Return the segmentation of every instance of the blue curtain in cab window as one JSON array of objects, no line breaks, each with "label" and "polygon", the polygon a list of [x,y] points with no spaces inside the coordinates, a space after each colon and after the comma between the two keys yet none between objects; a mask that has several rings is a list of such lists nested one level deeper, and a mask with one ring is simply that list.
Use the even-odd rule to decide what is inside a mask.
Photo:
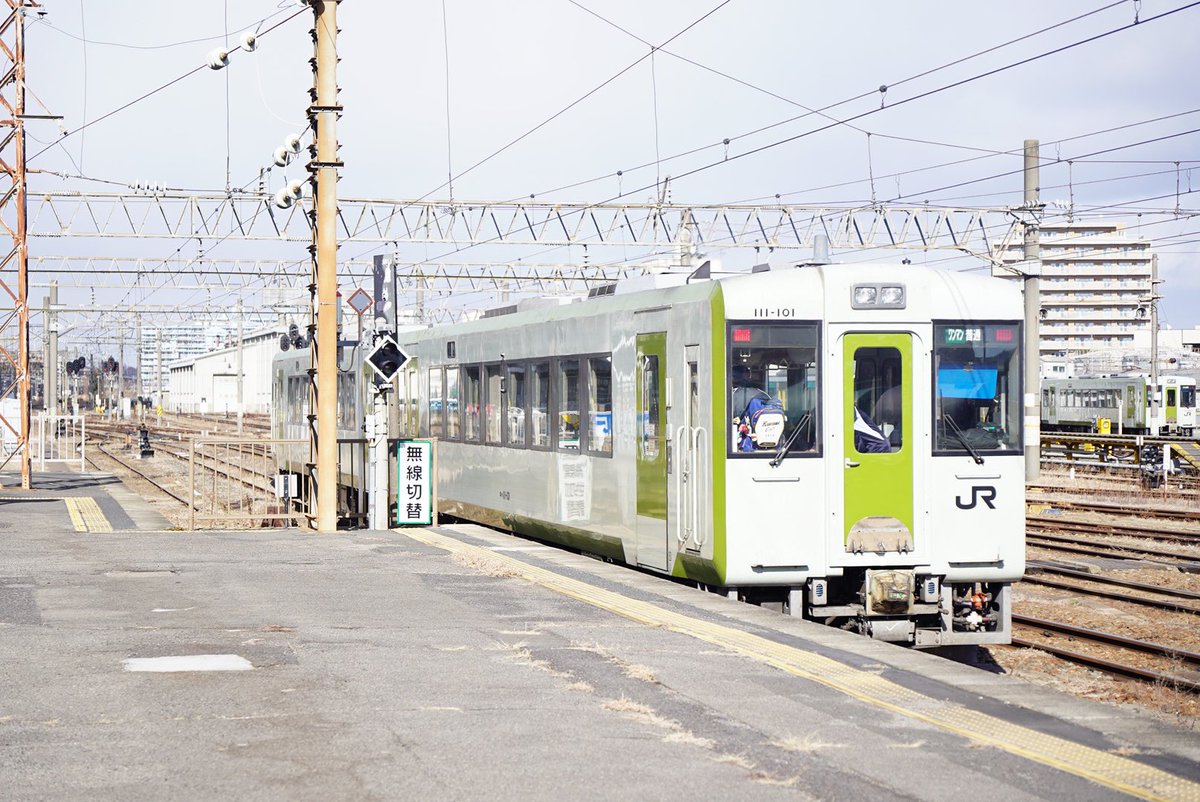
[{"label": "blue curtain in cab window", "polygon": [[993,400],[996,396],[998,369],[992,368],[940,367],[938,371],[938,394],[944,398]]}]

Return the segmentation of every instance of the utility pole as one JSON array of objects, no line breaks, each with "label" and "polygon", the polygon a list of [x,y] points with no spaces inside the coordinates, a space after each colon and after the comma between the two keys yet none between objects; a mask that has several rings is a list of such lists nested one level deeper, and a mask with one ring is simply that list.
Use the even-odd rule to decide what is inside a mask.
[{"label": "utility pole", "polygon": [[240,437],[243,433],[244,403],[243,394],[243,301],[239,298],[237,305],[237,356],[236,360],[237,372],[237,432]]},{"label": "utility pole", "polygon": [[135,329],[136,351],[136,374],[137,372],[136,393],[138,399],[144,398],[145,394],[145,385],[144,378],[142,324],[142,318],[139,314],[136,318]]},{"label": "utility pole", "polygon": [[1024,320],[1025,324],[1024,403],[1025,478],[1027,482],[1036,481],[1040,475],[1040,285],[1041,268],[1038,215],[1041,209],[1039,198],[1039,140],[1024,140],[1024,210],[1029,216],[1029,222],[1025,222],[1023,248],[1024,271]]},{"label": "utility pole", "polygon": [[315,455],[316,503],[316,529],[321,532],[335,532],[337,525],[337,311],[337,252],[336,233],[338,162],[336,131],[336,119],[342,109],[338,102],[336,75],[337,0],[311,0],[314,16],[313,102],[308,111],[310,124],[313,128],[315,158],[307,167],[315,179],[314,196],[313,254],[314,258],[313,305],[315,336],[311,350],[314,378],[312,390],[316,415],[315,426],[310,426],[310,454]]},{"label": "utility pole", "polygon": [[48,298],[46,324],[48,348],[47,365],[44,369],[44,402],[46,418],[53,419],[58,413],[58,399],[59,391],[58,386],[58,324],[56,306],[58,302],[58,286],[56,280],[51,280]]},{"label": "utility pole", "polygon": [[162,330],[161,326],[156,330],[157,338],[156,371],[157,377],[156,383],[157,387],[156,400],[156,409],[162,410],[163,398],[162,369]]},{"label": "utility pole", "polygon": [[116,391],[116,400],[114,406],[114,410],[118,418],[123,417],[123,380],[124,358],[125,328],[124,322],[122,323],[119,338],[119,352],[117,364]]}]

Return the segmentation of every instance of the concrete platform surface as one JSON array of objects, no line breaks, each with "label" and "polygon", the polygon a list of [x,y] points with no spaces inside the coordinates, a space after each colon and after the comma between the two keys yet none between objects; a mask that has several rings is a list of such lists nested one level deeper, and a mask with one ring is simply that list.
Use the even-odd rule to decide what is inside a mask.
[{"label": "concrete platform surface", "polygon": [[397,799],[920,799],[967,794],[989,799],[1200,799],[1200,737],[1132,712],[1073,699],[959,664],[792,619],[616,566],[469,526],[320,536],[289,531],[196,534],[146,531],[76,532],[65,515],[4,494],[0,507],[0,799]]}]

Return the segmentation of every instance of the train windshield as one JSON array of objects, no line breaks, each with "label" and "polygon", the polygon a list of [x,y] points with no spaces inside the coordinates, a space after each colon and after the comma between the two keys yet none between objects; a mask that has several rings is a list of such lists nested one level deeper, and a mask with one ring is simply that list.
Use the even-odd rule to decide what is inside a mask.
[{"label": "train windshield", "polygon": [[959,322],[934,325],[934,452],[961,453],[992,450],[1019,451],[1021,447],[1021,417],[1022,413],[1020,345],[1022,325],[1018,322],[996,324],[972,322]]},{"label": "train windshield", "polygon": [[729,451],[730,455],[815,455],[818,451],[819,350],[817,325],[805,323],[755,323],[731,323],[728,332]]},{"label": "train windshield", "polygon": [[1180,390],[1180,408],[1194,408],[1196,405],[1196,387],[1191,385],[1181,385]]}]

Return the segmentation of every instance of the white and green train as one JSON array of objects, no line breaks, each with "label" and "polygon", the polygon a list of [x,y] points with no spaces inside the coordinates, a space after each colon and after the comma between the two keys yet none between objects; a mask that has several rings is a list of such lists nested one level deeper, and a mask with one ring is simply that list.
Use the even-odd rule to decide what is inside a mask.
[{"label": "white and green train", "polygon": [[1112,434],[1178,435],[1190,438],[1196,431],[1196,379],[1187,377],[1163,376],[1158,377],[1157,409],[1152,404],[1151,379],[1143,376],[1069,379],[1048,379],[1042,381],[1041,416],[1042,428],[1049,430],[1083,432],[1095,432],[1101,419],[1109,420]]},{"label": "white and green train", "polygon": [[392,394],[401,438],[436,438],[439,511],[559,544],[883,639],[924,647],[1007,642],[1011,636],[1010,587],[1024,572],[1024,496],[1021,296],[1008,281],[906,265],[824,265],[778,268],[714,279],[670,275],[593,291],[590,298],[498,310],[472,322],[402,333],[397,339],[412,358],[398,375]]}]

